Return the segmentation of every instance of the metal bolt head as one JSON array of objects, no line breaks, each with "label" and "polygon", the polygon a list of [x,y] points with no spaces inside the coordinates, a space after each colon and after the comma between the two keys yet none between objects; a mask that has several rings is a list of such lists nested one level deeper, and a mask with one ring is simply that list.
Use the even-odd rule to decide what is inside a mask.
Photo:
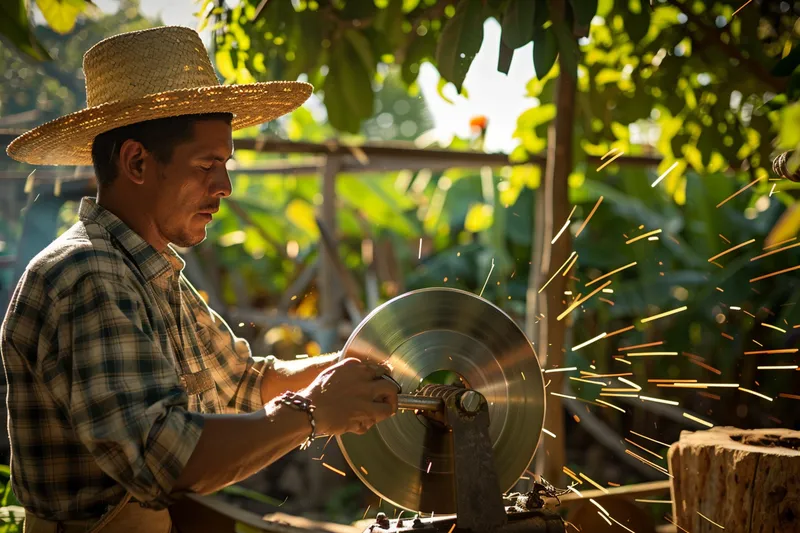
[{"label": "metal bolt head", "polygon": [[473,390],[467,390],[460,395],[460,405],[463,410],[471,414],[478,412],[479,411],[482,399],[482,395],[478,392]]}]

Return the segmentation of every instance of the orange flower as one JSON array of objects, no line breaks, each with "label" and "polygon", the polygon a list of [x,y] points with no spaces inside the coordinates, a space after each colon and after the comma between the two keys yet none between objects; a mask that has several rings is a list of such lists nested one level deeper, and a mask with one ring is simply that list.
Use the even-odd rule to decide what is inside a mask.
[{"label": "orange flower", "polygon": [[472,130],[476,130],[479,132],[485,131],[487,127],[488,123],[488,118],[483,115],[479,115],[472,118],[469,123]]}]

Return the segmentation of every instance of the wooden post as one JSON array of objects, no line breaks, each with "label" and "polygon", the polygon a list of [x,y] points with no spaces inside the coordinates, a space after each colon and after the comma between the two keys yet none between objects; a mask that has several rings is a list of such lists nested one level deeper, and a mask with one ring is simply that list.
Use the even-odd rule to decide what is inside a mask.
[{"label": "wooden post", "polygon": [[[568,179],[573,167],[572,156],[572,142],[576,81],[559,58],[560,73],[555,91],[556,117],[549,127],[547,157],[544,179],[536,195],[536,209],[533,233],[534,243],[527,294],[526,333],[533,342],[541,365],[548,368],[563,366],[567,317],[559,322],[556,318],[564,306],[562,302],[569,277],[556,275],[544,291],[538,291],[565,262],[571,250],[571,236],[568,230],[564,231],[555,243],[551,242],[569,216]],[[544,427],[557,435],[556,439],[545,438],[536,453],[536,471],[552,482],[558,483],[562,476],[561,468],[565,463],[564,429],[564,410],[558,397],[548,395]],[[547,380],[552,380],[546,392],[561,392],[564,378],[564,373],[547,374]],[[554,0],[551,4],[551,12],[555,18],[564,16],[565,0]]]},{"label": "wooden post", "polygon": [[673,444],[668,453],[669,466],[672,476],[673,516],[678,526],[694,533],[717,533],[723,530],[713,523],[723,527],[726,533],[784,532],[800,530],[800,432],[786,429],[766,429],[744,430],[728,427],[715,427],[708,431],[682,432],[679,441]]},{"label": "wooden post", "polygon": [[[320,317],[320,329],[318,335],[318,341],[324,353],[338,349],[337,327],[341,314],[341,292],[334,262],[330,255],[320,243],[319,250],[322,260],[319,273]],[[334,247],[338,242],[336,235],[336,177],[341,167],[341,160],[339,155],[328,155],[323,170],[321,220],[330,231]]]}]

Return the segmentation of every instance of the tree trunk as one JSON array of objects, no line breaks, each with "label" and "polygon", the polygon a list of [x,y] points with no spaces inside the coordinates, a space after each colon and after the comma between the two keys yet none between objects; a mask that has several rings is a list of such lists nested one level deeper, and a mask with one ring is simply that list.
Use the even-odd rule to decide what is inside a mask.
[{"label": "tree trunk", "polygon": [[724,527],[725,533],[756,533],[800,531],[800,431],[777,429],[742,430],[729,427],[717,427],[707,431],[681,433],[680,440],[671,446],[668,456],[670,470],[674,477],[672,481],[673,513],[677,525],[694,533],[716,533],[723,531],[710,521]]},{"label": "tree trunk", "polygon": [[[566,229],[555,243],[551,242],[569,216],[568,178],[573,168],[572,143],[576,81],[560,61],[561,70],[555,91],[556,117],[549,127],[547,159],[544,179],[537,193],[534,226],[534,243],[527,295],[526,333],[533,342],[541,365],[548,368],[563,366],[566,335],[566,319],[559,321],[555,318],[564,307],[562,302],[569,278],[557,274],[544,291],[537,292],[568,258],[572,245],[570,232]],[[544,427],[557,435],[556,439],[544,437],[537,452],[535,470],[551,482],[558,483],[562,476],[562,466],[566,463],[564,425],[564,412],[560,399],[548,394]],[[546,391],[562,392],[564,373],[547,374],[547,380],[552,380]],[[559,1],[561,10],[563,16],[563,1]]]}]

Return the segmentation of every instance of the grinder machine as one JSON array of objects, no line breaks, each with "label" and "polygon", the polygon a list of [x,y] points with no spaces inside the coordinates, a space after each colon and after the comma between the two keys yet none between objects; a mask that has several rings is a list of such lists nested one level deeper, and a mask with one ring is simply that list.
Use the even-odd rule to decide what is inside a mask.
[{"label": "grinder machine", "polygon": [[527,470],[541,437],[545,408],[545,390],[542,372],[530,341],[514,321],[498,307],[471,293],[454,289],[434,288],[408,292],[385,303],[366,317],[348,339],[340,357],[390,364],[399,389],[399,413],[379,423],[363,435],[346,434],[336,438],[344,456],[362,482],[384,500],[403,510],[434,515],[430,518],[389,519],[382,515],[367,529],[373,533],[394,532],[501,533],[564,533],[564,523],[557,514],[541,508],[540,484],[534,484],[534,491],[510,499],[504,496]]}]

